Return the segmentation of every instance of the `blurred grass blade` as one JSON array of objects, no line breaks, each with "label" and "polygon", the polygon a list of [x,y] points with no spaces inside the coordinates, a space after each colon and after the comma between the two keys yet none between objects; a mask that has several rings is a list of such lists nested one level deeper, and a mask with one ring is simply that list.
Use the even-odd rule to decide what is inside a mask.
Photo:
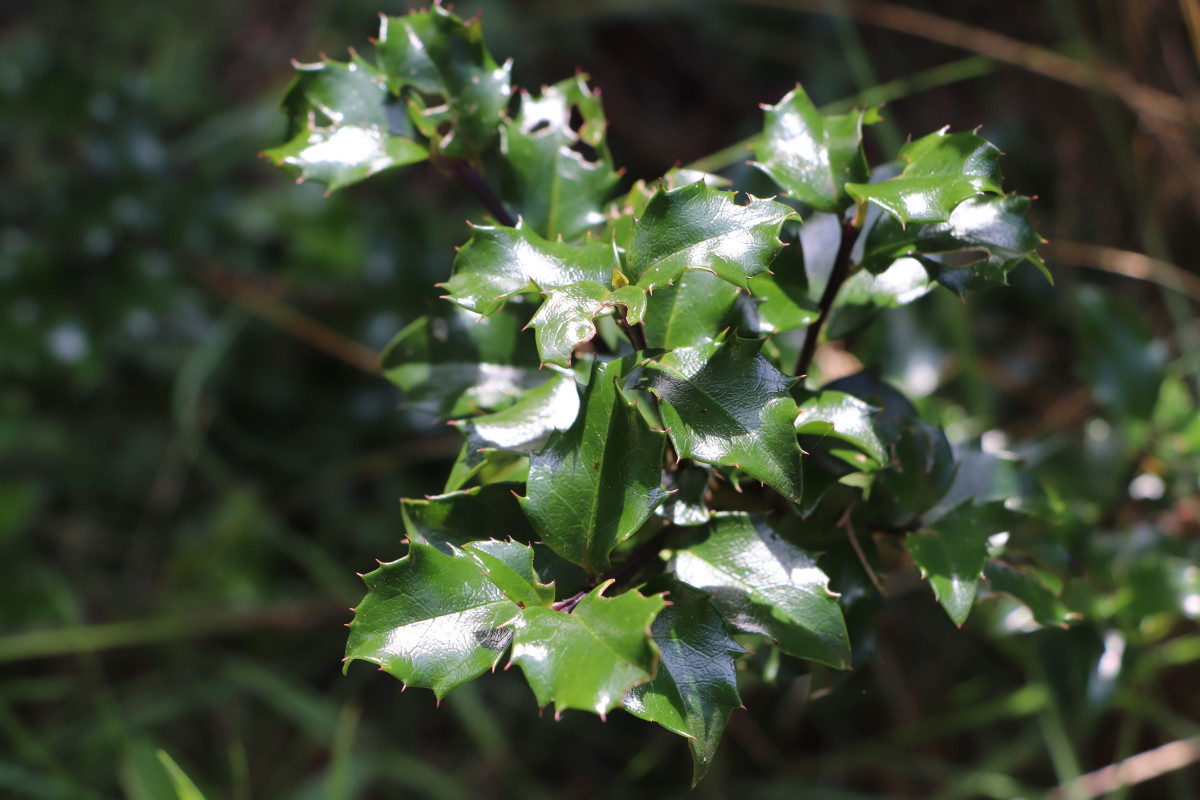
[{"label": "blurred grass blade", "polygon": [[169,775],[175,790],[177,800],[205,800],[204,795],[187,775],[168,754],[165,750],[157,749],[156,754],[157,758]]},{"label": "blurred grass blade", "polygon": [[353,700],[344,705],[338,717],[332,741],[330,762],[327,773],[325,799],[330,800],[352,800],[356,796],[353,766],[353,751],[362,710],[360,705]]}]

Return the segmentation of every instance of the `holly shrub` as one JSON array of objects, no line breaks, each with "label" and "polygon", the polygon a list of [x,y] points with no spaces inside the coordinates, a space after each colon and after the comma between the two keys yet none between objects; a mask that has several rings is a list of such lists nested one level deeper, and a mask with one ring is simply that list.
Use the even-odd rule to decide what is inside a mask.
[{"label": "holly shrub", "polygon": [[697,781],[704,775],[739,696],[739,674],[774,670],[783,656],[806,661],[813,670],[846,670],[872,657],[872,627],[885,602],[879,573],[898,552],[917,565],[936,601],[961,626],[979,600],[1003,595],[1033,625],[1066,626],[1074,616],[1059,596],[1071,563],[1046,535],[1052,503],[1012,456],[953,447],[901,392],[866,369],[840,376],[817,355],[874,322],[882,311],[946,289],[958,295],[999,285],[1024,261],[1044,271],[1025,196],[1004,192],[998,149],[976,131],[939,130],[904,144],[893,162],[871,167],[864,152],[863,129],[881,119],[875,107],[824,117],[799,85],[766,111],[752,162],[779,190],[773,199],[744,194],[718,176],[684,168],[626,187],[609,151],[600,96],[581,73],[534,93],[514,90],[509,69],[487,51],[478,20],[464,21],[436,3],[430,10],[384,18],[372,55],[302,65],[284,100],[292,134],[267,157],[335,191],[391,169],[426,161],[476,195],[491,218],[471,227],[453,260],[441,309],[400,330],[382,356],[383,372],[404,392],[409,407],[455,425],[463,444],[440,495],[402,500],[408,553],[364,576],[368,590],[348,628],[347,662],[364,661],[440,697],[506,661],[522,669],[538,705],[606,714],[619,708],[689,739]]}]

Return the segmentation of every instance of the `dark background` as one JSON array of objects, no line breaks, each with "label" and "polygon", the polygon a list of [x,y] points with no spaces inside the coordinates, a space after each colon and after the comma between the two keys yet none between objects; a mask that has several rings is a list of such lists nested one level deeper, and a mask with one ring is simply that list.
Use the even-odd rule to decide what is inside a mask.
[{"label": "dark background", "polygon": [[[285,134],[277,101],[298,61],[368,50],[378,11],[404,13],[403,2],[48,1],[0,6],[0,788],[6,798],[173,798],[155,749],[164,748],[208,798],[682,797],[691,771],[684,740],[624,715],[542,717],[516,671],[464,685],[442,702],[360,666],[340,675],[345,620],[363,591],[354,573],[402,554],[398,498],[437,490],[457,436],[397,409],[399,394],[371,373],[373,351],[432,304],[476,206],[426,165],[390,173],[329,198],[255,157]],[[514,81],[532,89],[583,69],[604,92],[613,154],[631,182],[710,155],[762,129],[758,103],[773,103],[800,80],[817,103],[889,101],[867,144],[876,162],[911,135],[978,127],[1004,150],[1007,186],[1031,196],[1056,287],[1022,267],[1012,287],[959,302],[944,292],[889,316],[851,350],[921,396],[921,408],[964,443],[992,430],[1025,453],[1062,502],[1060,530],[1094,589],[1076,602],[1095,616],[1067,631],[1015,632],[993,608],[956,631],[911,570],[898,563],[872,664],[840,677],[785,664],[775,681],[749,679],[712,773],[695,797],[1031,797],[1069,778],[1170,741],[1197,741],[1200,583],[1195,570],[1199,430],[1196,423],[1200,160],[1197,150],[1200,8],[1194,0],[874,4],[827,2],[505,2],[478,0],[455,7],[465,17],[482,10],[487,41],[497,59],[514,58]],[[1195,797],[1196,766],[1132,787],[1124,797]],[[933,387],[906,371],[918,354],[938,367]],[[1160,478],[1159,497],[1128,494],[1139,474]],[[711,162],[752,185],[743,155]]]}]

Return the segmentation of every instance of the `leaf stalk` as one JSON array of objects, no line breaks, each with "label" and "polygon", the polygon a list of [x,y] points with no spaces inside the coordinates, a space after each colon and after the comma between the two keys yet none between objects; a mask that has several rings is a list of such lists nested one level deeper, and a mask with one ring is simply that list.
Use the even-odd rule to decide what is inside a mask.
[{"label": "leaf stalk", "polygon": [[466,162],[458,159],[454,159],[447,162],[448,169],[451,176],[472,193],[484,206],[498,223],[507,227],[516,227],[518,222],[500,200],[494,192],[482,174]]},{"label": "leaf stalk", "polygon": [[815,354],[821,331],[829,317],[836,297],[842,286],[850,274],[851,254],[862,228],[863,219],[865,215],[865,206],[860,203],[852,217],[843,220],[839,247],[834,264],[820,301],[818,318],[807,329],[803,346],[794,371],[795,375],[802,378],[806,376]]}]

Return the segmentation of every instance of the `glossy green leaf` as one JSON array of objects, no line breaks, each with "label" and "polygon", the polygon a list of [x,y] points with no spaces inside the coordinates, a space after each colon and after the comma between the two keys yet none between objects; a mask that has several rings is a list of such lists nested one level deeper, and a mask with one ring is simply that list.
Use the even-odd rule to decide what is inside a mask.
[{"label": "glossy green leaf", "polygon": [[709,595],[671,577],[665,577],[645,588],[652,591],[665,591],[670,604],[660,612],[651,628],[653,639],[662,656],[654,679],[634,687],[624,699],[624,708],[635,716],[656,723],[673,732],[688,738],[693,760],[693,786],[701,780],[710,766],[729,716],[741,703],[737,688],[734,659],[744,651],[727,632],[724,620],[713,607]]},{"label": "glossy green leaf", "polygon": [[796,432],[836,437],[853,445],[881,464],[886,463],[887,454],[872,425],[872,418],[876,409],[857,397],[836,391],[824,391],[800,402],[800,412],[795,422]]},{"label": "glossy green leaf", "polygon": [[648,428],[635,408],[627,402],[615,383],[630,363],[630,359],[605,364],[593,361],[590,378],[582,397],[580,415],[569,430],[554,435],[543,452],[532,456],[526,496],[520,501],[542,540],[564,558],[598,574],[608,568],[612,547],[635,533],[667,496],[660,486],[665,436]]},{"label": "glossy green leaf", "polygon": [[481,447],[478,442],[473,444],[468,437],[463,443],[458,456],[452,466],[444,484],[443,493],[450,493],[463,490],[474,480],[481,485],[507,481],[522,483],[526,480],[528,472],[528,458],[516,452],[493,449],[485,445]]},{"label": "glossy green leaf", "polygon": [[550,292],[528,325],[536,330],[536,340],[541,360],[546,363],[569,367],[574,349],[579,345],[592,339],[597,332],[593,319],[605,308],[604,301],[611,292],[605,285],[591,281],[581,281]]},{"label": "glossy green leaf", "polygon": [[804,488],[804,495],[797,507],[802,517],[809,518],[827,492],[852,473],[873,471],[873,464],[868,456],[857,450],[848,450],[841,439],[823,435],[813,435],[802,433],[797,437],[804,453],[802,461]]},{"label": "glossy green leaf", "polygon": [[384,78],[375,67],[354,55],[349,63],[327,60],[314,64],[296,64],[297,75],[282,101],[290,122],[289,142],[263,153],[277,164],[295,167],[302,180],[313,180],[326,184],[331,192],[362,180],[383,170],[427,159],[427,149],[418,141],[401,105],[389,93]]},{"label": "glossy green leaf", "polygon": [[[1035,249],[1041,241],[1027,215],[1030,198],[1018,196],[1003,197],[989,195],[970,198],[961,203],[944,223],[904,227],[891,216],[882,216],[868,234],[862,264],[870,272],[879,273],[891,266],[897,258],[912,255],[918,256],[931,277],[962,296],[966,290],[1006,284],[1008,272],[1026,260],[1047,271]],[[953,261],[923,257],[931,254],[953,254]]]},{"label": "glossy green leaf", "polygon": [[409,540],[433,545],[443,552],[453,553],[452,546],[461,547],[478,541],[483,537],[510,539],[533,546],[537,573],[542,583],[554,583],[557,589],[569,595],[582,589],[587,576],[583,570],[561,558],[549,548],[537,542],[538,538],[517,500],[516,492],[523,487],[518,483],[499,482],[421,499],[403,499],[400,506]]},{"label": "glossy green leaf", "polygon": [[567,429],[574,422],[579,410],[579,396],[571,373],[552,373],[546,382],[522,393],[517,401],[500,411],[451,423],[468,436],[468,444],[477,450],[498,449],[528,453],[538,448],[553,431]]},{"label": "glossy green leaf", "polygon": [[[843,219],[838,215],[817,212],[806,217],[803,224],[785,227],[784,232],[789,241],[789,250],[785,252],[784,258],[794,245],[803,263],[804,280],[810,299],[818,303],[828,283],[841,245]],[[874,216],[874,212],[868,210],[867,217]],[[786,274],[785,268],[781,266],[779,272]],[[799,275],[792,279],[799,282]]]},{"label": "glossy green leaf", "polygon": [[775,640],[785,653],[845,669],[850,663],[850,644],[837,598],[828,588],[828,577],[817,565],[817,557],[781,538],[763,517],[739,513],[717,514],[677,551],[673,560],[677,579],[712,594],[714,607],[735,627],[745,632],[762,634]]},{"label": "glossy green leaf", "polygon": [[794,427],[798,409],[789,391],[795,380],[783,375],[760,354],[763,340],[744,340],[734,336],[693,348],[680,348],[644,365],[646,385],[662,402],[661,413],[678,456],[712,464],[736,467],[795,501],[801,497],[802,483],[799,448]]},{"label": "glossy green leaf", "polygon": [[406,498],[401,501],[401,509],[407,535],[411,542],[434,545],[445,552],[451,552],[450,544],[459,547],[485,537],[514,539],[520,542],[532,542],[536,537],[514,495],[520,484],[506,483],[496,483],[421,499]]},{"label": "glossy green leaf", "polygon": [[664,471],[664,488],[672,494],[656,512],[676,526],[692,526],[704,524],[709,520],[711,514],[706,501],[711,473],[710,468],[691,464],[679,466],[676,470]]},{"label": "glossy green leaf", "polygon": [[806,328],[818,318],[819,306],[809,298],[807,284],[802,280],[795,280],[780,274],[762,273],[749,281],[750,300],[755,306],[750,328],[757,333],[766,335]]},{"label": "glossy green leaf", "polygon": [[854,203],[843,187],[848,182],[864,182],[868,180],[869,170],[862,148],[862,125],[878,118],[876,112],[854,111],[843,115],[823,117],[802,88],[798,86],[776,105],[764,107],[765,121],[763,136],[755,149],[758,160],[755,165],[773,179],[786,193],[816,210],[831,213],[840,213]]},{"label": "glossy green leaf", "polygon": [[511,95],[510,64],[498,66],[486,48],[478,20],[462,21],[436,1],[429,10],[396,17],[383,16],[376,48],[379,65],[392,92],[398,95],[411,87],[421,94],[409,94],[415,121],[437,149],[452,157],[473,159],[494,140]]},{"label": "glossy green leaf", "polygon": [[386,563],[364,577],[369,591],[357,608],[350,628],[346,659],[370,661],[409,685],[431,688],[439,699],[452,689],[495,667],[512,639],[512,632],[503,627],[520,609],[484,575],[477,561],[458,550],[449,556],[430,545],[412,541],[408,555],[398,561]]},{"label": "glossy green leaf", "polygon": [[536,330],[536,340],[541,359],[545,363],[569,367],[573,350],[579,345],[592,339],[596,335],[595,318],[616,305],[626,306],[629,322],[637,324],[644,315],[647,304],[646,291],[631,285],[612,291],[600,283],[581,281],[547,293],[546,299],[528,325]]},{"label": "glossy green leaf", "polygon": [[937,504],[949,489],[956,471],[953,455],[943,430],[920,419],[911,402],[895,389],[864,372],[829,383],[824,390],[842,392],[858,398],[877,410],[871,418],[871,424],[888,457],[886,465],[875,474],[866,506],[868,516],[874,524],[889,526],[907,526]]},{"label": "glossy green leaf", "polygon": [[[537,98],[522,92],[520,109],[516,117],[501,128],[501,188],[504,198],[526,224],[549,240],[561,236],[569,240],[605,221],[603,210],[619,179],[606,144],[606,123],[598,95],[589,88],[584,75],[578,75],[545,88]],[[572,123],[573,112],[581,119],[577,128]]]},{"label": "glossy green leaf", "polygon": [[861,183],[847,183],[845,189],[857,202],[872,202],[904,224],[946,222],[960,203],[971,197],[986,192],[1002,194],[999,148],[974,133],[950,133],[944,129],[908,143],[900,150],[899,157],[905,164],[903,171],[892,179],[873,184]]},{"label": "glossy green leaf", "polygon": [[672,168],[656,181],[650,182],[643,180],[636,181],[627,193],[616,202],[611,203],[607,211],[609,222],[600,238],[606,241],[613,240],[622,251],[628,251],[638,222],[651,199],[660,191],[669,191],[701,182],[714,189],[725,188],[732,182],[718,175],[695,170]]},{"label": "glossy green leaf", "polygon": [[542,607],[527,607],[508,624],[513,631],[512,662],[522,669],[541,707],[554,703],[556,715],[569,708],[591,711],[602,717],[620,705],[628,690],[654,676],[658,655],[650,631],[652,623],[666,603],[661,595],[646,597],[635,591],[629,591],[612,598],[603,597],[601,593],[613,583],[608,581],[593,589],[569,613]]},{"label": "glossy green leaf", "polygon": [[965,622],[974,603],[988,553],[988,537],[999,532],[984,524],[987,516],[979,514],[973,503],[965,502],[941,517],[932,530],[928,529],[907,534],[905,543],[911,557],[933,589],[936,598],[957,626]]},{"label": "glossy green leaf", "polygon": [[610,280],[616,261],[612,246],[588,239],[578,246],[559,241],[548,241],[521,222],[514,228],[501,226],[475,227],[471,239],[461,247],[455,259],[452,278],[442,285],[448,292],[448,299],[465,308],[483,315],[491,315],[513,295],[536,287],[543,291],[566,287],[584,281],[605,284]]},{"label": "glossy green leaf", "polygon": [[1052,591],[1035,574],[994,559],[985,564],[984,575],[991,593],[1008,595],[1028,608],[1035,621],[1042,625],[1050,627],[1067,627],[1075,615],[1066,608],[1056,594]]},{"label": "glossy green leaf", "polygon": [[520,332],[525,321],[514,310],[483,318],[464,310],[449,308],[437,315],[419,318],[401,331],[383,351],[381,363],[385,376],[403,390],[408,407],[445,419],[463,416],[483,410],[495,410],[511,404],[523,390],[541,385],[550,375],[540,369],[534,342]]},{"label": "glossy green leaf", "polygon": [[888,269],[878,275],[862,270],[855,273],[844,283],[835,301],[826,332],[826,337],[831,340],[844,338],[860,330],[873,320],[881,310],[906,305],[928,294],[936,286],[925,266],[915,258],[901,258],[892,263]]},{"label": "glossy green leaf", "polygon": [[714,340],[728,325],[739,291],[736,287],[711,273],[699,270],[688,270],[672,285],[655,291],[649,295],[644,329],[648,345],[652,348],[673,349],[698,346]]},{"label": "glossy green leaf", "polygon": [[675,282],[688,269],[708,270],[738,287],[746,288],[749,278],[766,271],[783,244],[778,237],[783,221],[794,213],[791,208],[776,201],[752,198],[747,205],[736,205],[733,193],[714,189],[701,182],[671,190],[661,189],[650,199],[638,220],[628,249],[627,263],[630,280],[647,289],[657,289]]},{"label": "glossy green leaf", "polygon": [[[1016,524],[1013,518],[1021,516],[1021,507],[1029,500],[1031,479],[1026,462],[1012,454],[987,452],[955,447],[956,468],[953,482],[941,501],[924,516],[927,523],[934,524],[944,515],[968,500],[977,505],[993,509],[999,506],[1009,518],[1008,525]],[[1006,528],[1003,523],[997,530]]]},{"label": "glossy green leaf", "polygon": [[474,542],[464,545],[463,549],[476,558],[484,568],[484,574],[512,601],[522,607],[547,606],[554,602],[555,594],[554,587],[540,582],[534,567],[534,548],[515,541],[486,540]]}]

